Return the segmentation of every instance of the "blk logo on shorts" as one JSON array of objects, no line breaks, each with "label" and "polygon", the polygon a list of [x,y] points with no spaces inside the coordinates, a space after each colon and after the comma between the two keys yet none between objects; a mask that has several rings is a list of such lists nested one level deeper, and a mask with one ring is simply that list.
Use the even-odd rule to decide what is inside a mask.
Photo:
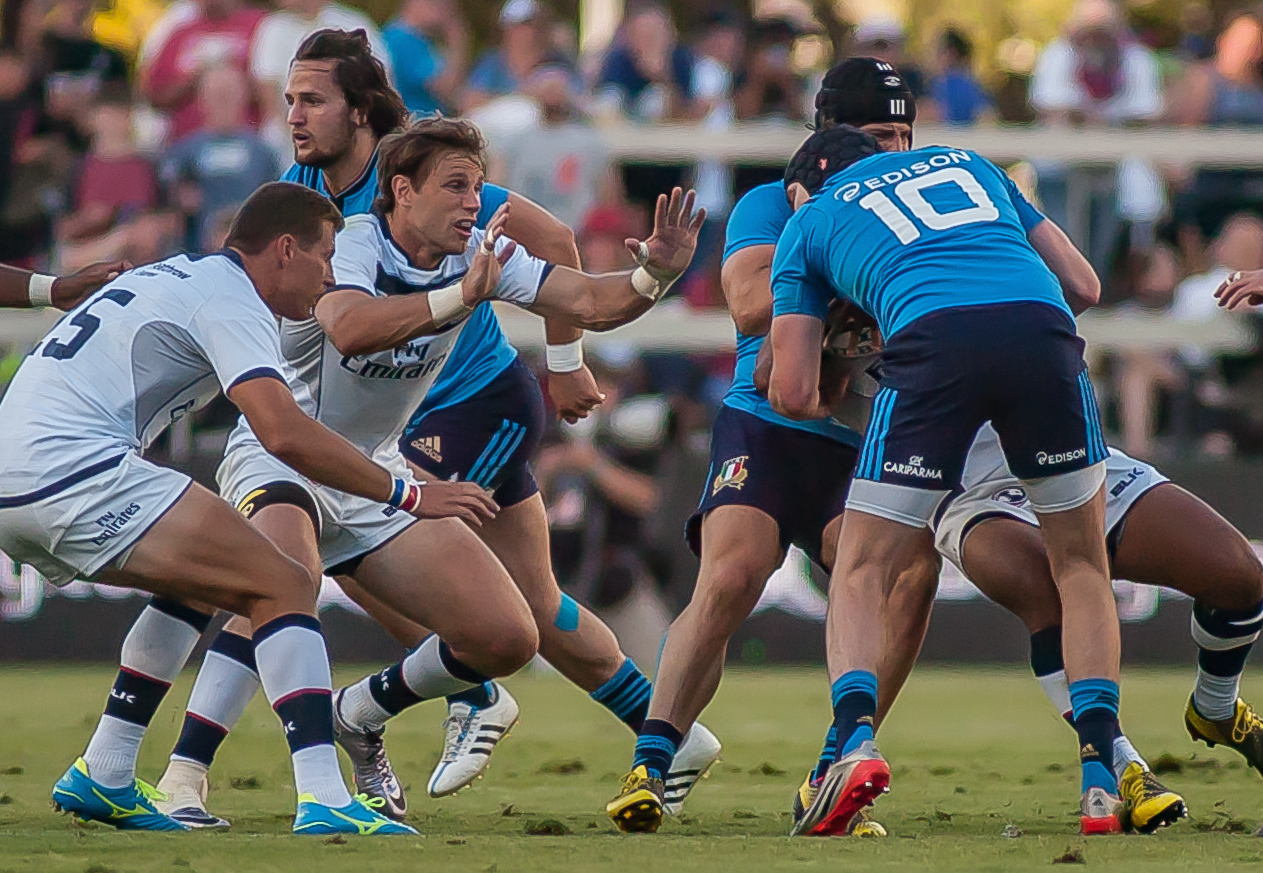
[{"label": "blk logo on shorts", "polygon": [[1134,467],[1127,475],[1110,489],[1110,493],[1112,497],[1118,497],[1128,488],[1143,476],[1145,472],[1141,467]]},{"label": "blk logo on shorts", "polygon": [[722,488],[731,487],[740,491],[749,475],[746,465],[749,456],[740,456],[724,461],[719,474],[715,479],[712,486],[712,496],[716,495]]},{"label": "blk logo on shorts", "polygon": [[441,447],[441,437],[435,436],[433,437],[422,437],[416,440],[412,441],[411,445],[416,449],[424,454],[436,462],[442,462]]}]

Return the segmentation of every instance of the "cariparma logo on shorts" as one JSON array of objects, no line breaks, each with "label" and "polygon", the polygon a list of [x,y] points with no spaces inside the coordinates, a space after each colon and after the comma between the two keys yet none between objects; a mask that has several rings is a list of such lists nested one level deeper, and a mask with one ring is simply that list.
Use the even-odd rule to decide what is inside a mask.
[{"label": "cariparma logo on shorts", "polygon": [[747,456],[739,456],[726,461],[721,468],[719,475],[715,478],[712,488],[712,497],[725,487],[732,487],[740,491],[749,475],[746,466]]}]

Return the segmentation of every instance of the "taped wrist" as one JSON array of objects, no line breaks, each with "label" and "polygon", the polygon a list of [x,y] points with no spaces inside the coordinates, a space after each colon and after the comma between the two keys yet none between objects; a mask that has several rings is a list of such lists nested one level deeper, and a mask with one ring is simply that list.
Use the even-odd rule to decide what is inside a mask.
[{"label": "taped wrist", "polygon": [[28,299],[32,307],[47,307],[53,305],[52,296],[52,290],[56,277],[38,273],[32,273],[28,283]]},{"label": "taped wrist", "polygon": [[546,345],[546,356],[547,368],[549,372],[562,374],[576,371],[582,368],[584,364],[582,338],[569,343],[556,345],[550,344]]},{"label": "taped wrist", "polygon": [[437,326],[442,326],[450,323],[466,315],[472,311],[472,307],[467,306],[464,300],[462,282],[457,282],[451,285],[429,292],[427,298],[431,311],[432,322]]}]

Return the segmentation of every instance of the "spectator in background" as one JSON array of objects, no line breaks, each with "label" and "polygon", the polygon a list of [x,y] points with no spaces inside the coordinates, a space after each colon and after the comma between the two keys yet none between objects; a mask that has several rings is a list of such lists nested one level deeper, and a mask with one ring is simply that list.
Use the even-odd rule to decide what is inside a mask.
[{"label": "spectator in background", "polygon": [[249,83],[244,73],[233,67],[212,67],[199,76],[198,105],[204,123],[198,131],[176,143],[166,154],[162,170],[163,179],[181,210],[189,220],[189,249],[207,252],[215,247],[216,222],[225,211],[235,210],[257,187],[278,177],[279,169],[272,152],[247,122],[250,97]]},{"label": "spectator in background", "polygon": [[894,65],[918,101],[927,94],[928,85],[927,78],[919,66],[907,52],[907,41],[905,29],[898,19],[883,14],[866,19],[855,28],[852,56],[872,57]]},{"label": "spectator in background", "polygon": [[71,195],[72,212],[57,223],[57,272],[70,272],[97,260],[126,258],[136,263],[146,262],[132,258],[133,253],[147,255],[156,247],[155,235],[161,235],[161,225],[144,219],[159,206],[159,189],[157,175],[151,163],[137,152],[132,135],[132,110],[128,88],[118,83],[102,90],[91,113],[92,146],[81,167]]},{"label": "spectator in background", "polygon": [[286,119],[287,110],[284,91],[291,61],[305,38],[315,31],[330,28],[351,31],[363,29],[367,35],[373,53],[383,64],[393,84],[394,76],[390,54],[375,24],[360,10],[328,0],[277,0],[279,9],[266,15],[256,31],[250,54],[250,74],[259,87],[264,119],[264,135],[281,161],[287,160],[293,151]]},{"label": "spectator in background", "polygon": [[1188,62],[1203,61],[1213,56],[1215,41],[1213,37],[1214,17],[1210,7],[1198,1],[1183,4],[1179,12],[1180,33],[1176,54],[1181,61]]},{"label": "spectator in background", "polygon": [[931,94],[937,118],[945,123],[959,125],[971,125],[994,114],[992,100],[976,78],[972,70],[973,47],[968,38],[960,31],[949,28],[940,37],[938,51],[940,72],[931,84]]},{"label": "spectator in background", "polygon": [[468,112],[485,104],[494,98],[515,92],[526,77],[540,65],[555,59],[550,56],[544,12],[535,0],[508,0],[502,8],[499,17],[501,36],[500,44],[481,55],[470,73],[463,101],[463,111]]},{"label": "spectator in background", "polygon": [[791,62],[792,50],[798,31],[792,23],[784,19],[772,19],[755,23],[749,54],[743,65],[743,73],[738,78],[734,103],[737,117],[743,120],[774,117],[792,120],[802,120],[805,116],[805,82],[794,73]]},{"label": "spectator in background", "polygon": [[77,151],[86,148],[88,131],[84,129],[98,95],[105,84],[127,84],[128,78],[127,60],[118,52],[107,48],[95,40],[91,31],[92,0],[59,0],[49,11],[43,22],[38,63],[35,72],[35,79],[43,83],[46,128],[62,132]]},{"label": "spectator in background", "polygon": [[[264,17],[262,12],[237,0],[197,0],[197,16],[173,29],[159,53],[140,72],[141,94],[156,108],[169,114],[171,121],[170,139],[179,140],[202,128],[207,121],[199,98],[199,81],[203,72],[214,67],[229,66],[245,74],[249,68],[250,46],[256,30]],[[247,101],[248,121],[256,126],[259,121],[258,109],[253,98]]]},{"label": "spectator in background", "polygon": [[689,113],[693,87],[694,57],[688,49],[678,44],[676,30],[665,8],[655,3],[648,3],[630,8],[625,19],[619,39],[607,55],[596,89],[598,103],[605,108],[612,108],[636,120],[649,122],[685,116]]},{"label": "spectator in background", "polygon": [[570,227],[578,227],[591,207],[612,185],[609,155],[601,137],[591,126],[577,107],[573,78],[568,69],[557,67],[544,67],[531,74],[521,87],[522,92],[536,102],[539,107],[541,126],[506,139],[498,153],[502,155],[502,170],[497,176],[503,185],[538,203]]},{"label": "spectator in background", "polygon": [[409,112],[425,116],[439,110],[449,112],[456,105],[457,92],[464,84],[470,56],[470,33],[459,10],[451,0],[404,0],[397,16],[386,25],[382,34],[391,56],[399,91]]}]

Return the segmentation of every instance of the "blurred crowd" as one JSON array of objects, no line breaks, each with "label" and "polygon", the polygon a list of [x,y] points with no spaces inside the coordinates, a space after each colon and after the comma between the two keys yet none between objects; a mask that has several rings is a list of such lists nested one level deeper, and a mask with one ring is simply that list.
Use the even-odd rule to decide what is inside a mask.
[{"label": "blurred crowd", "polygon": [[[628,0],[609,42],[583,52],[576,24],[541,0],[509,0],[477,28],[461,0],[400,0],[380,26],[361,9],[325,0],[6,0],[0,21],[0,260],[66,271],[106,257],[148,261],[175,251],[217,248],[236,206],[260,183],[277,177],[291,161],[283,87],[290,58],[304,36],[321,27],[364,28],[413,113],[467,114],[483,127],[493,147],[491,178],[543,204],[576,230],[585,267],[595,270],[625,266],[624,237],[644,232],[651,198],[674,183],[692,184],[710,215],[693,268],[677,288],[693,307],[723,305],[717,277],[726,214],[742,191],[780,175],[780,168],[704,162],[686,166],[613,162],[600,129],[607,123],[689,122],[719,132],[744,122],[806,123],[822,72],[840,55],[872,55],[898,66],[918,97],[918,121],[961,126],[1002,122],[1096,127],[1263,126],[1263,13],[1247,7],[1223,15],[1191,0],[1171,27],[1132,19],[1133,7],[1110,0],[1075,1],[1057,37],[1038,47],[1012,38],[987,58],[964,26],[911,37],[897,19],[879,16],[848,24],[797,15],[749,20],[736,4],[712,0],[669,7],[652,0]],[[1072,229],[1105,280],[1107,301],[1119,311],[1195,320],[1211,315],[1207,294],[1230,270],[1263,268],[1263,172],[1249,169],[1195,169],[1129,158],[1109,170],[1046,162],[1017,165],[1012,172],[1050,216]],[[1115,354],[1097,376],[1112,427],[1128,451],[1149,458],[1171,452],[1173,435],[1209,452],[1263,452],[1263,372],[1254,357],[1211,358],[1191,347],[1173,354]],[[645,392],[667,397],[683,434],[702,432],[725,387],[732,362],[724,357],[649,358],[637,362]]]}]

